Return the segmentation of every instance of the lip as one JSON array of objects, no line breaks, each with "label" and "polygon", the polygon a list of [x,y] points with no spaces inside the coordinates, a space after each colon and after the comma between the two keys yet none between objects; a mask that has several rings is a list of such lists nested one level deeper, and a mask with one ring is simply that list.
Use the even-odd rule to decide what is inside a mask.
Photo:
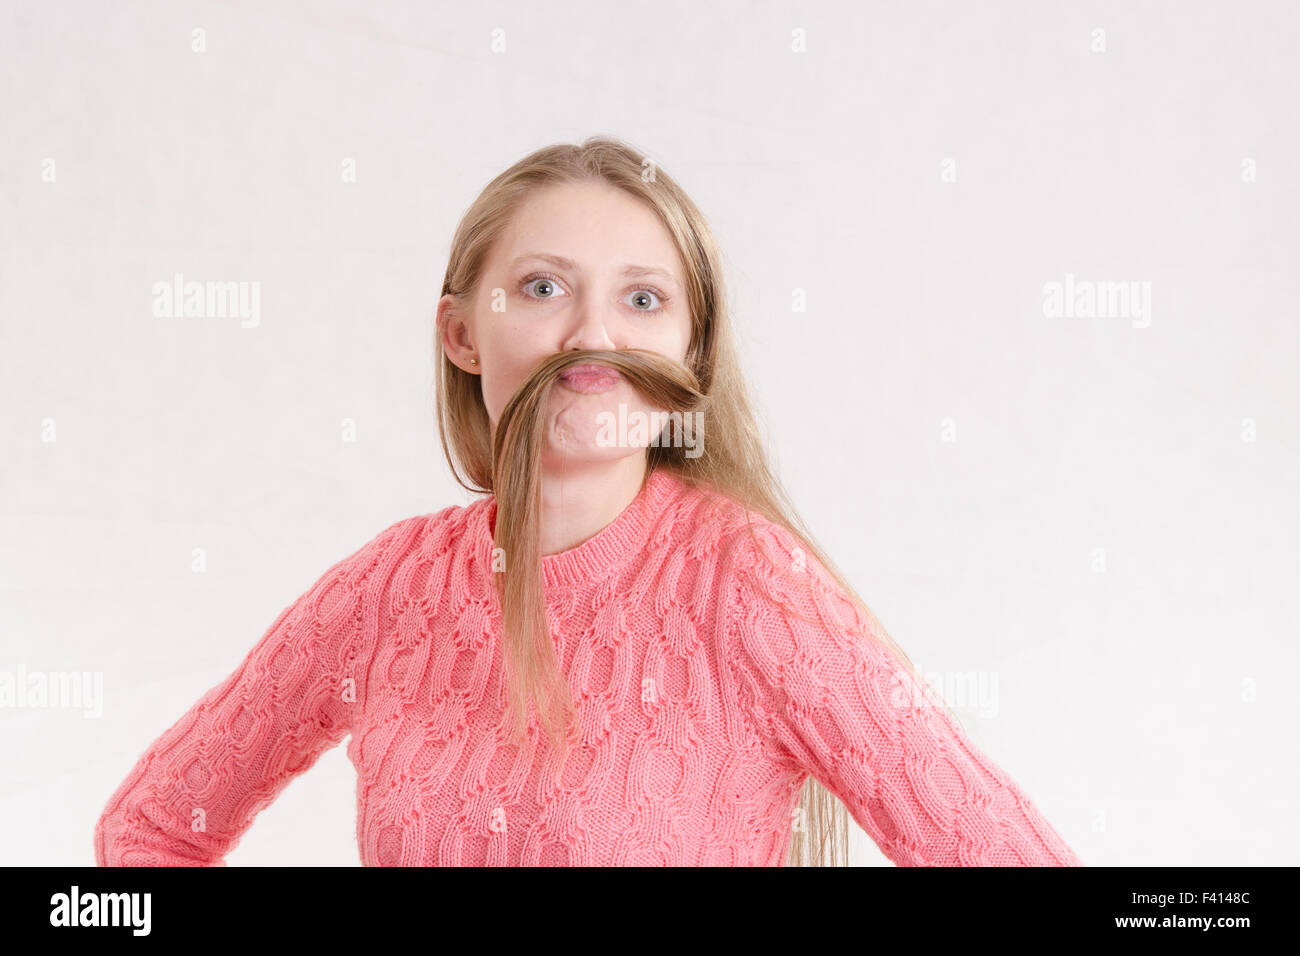
[{"label": "lip", "polygon": [[615,370],[606,366],[596,365],[583,365],[569,368],[559,376],[559,381],[568,388],[574,391],[588,394],[608,391],[616,387],[622,376]]}]

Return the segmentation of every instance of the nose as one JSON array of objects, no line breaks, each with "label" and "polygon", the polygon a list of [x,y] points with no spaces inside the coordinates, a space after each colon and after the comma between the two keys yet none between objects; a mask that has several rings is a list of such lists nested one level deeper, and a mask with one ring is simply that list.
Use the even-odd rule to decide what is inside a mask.
[{"label": "nose", "polygon": [[573,325],[563,346],[563,350],[616,350],[617,347],[610,335],[608,325],[599,307],[587,302],[574,309]]}]

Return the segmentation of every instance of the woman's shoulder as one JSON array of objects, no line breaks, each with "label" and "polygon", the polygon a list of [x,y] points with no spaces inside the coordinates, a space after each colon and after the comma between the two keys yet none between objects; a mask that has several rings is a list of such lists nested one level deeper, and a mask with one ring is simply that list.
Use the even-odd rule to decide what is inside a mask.
[{"label": "woman's shoulder", "polygon": [[804,550],[802,540],[782,523],[768,517],[760,509],[745,505],[741,495],[729,493],[709,484],[677,478],[687,490],[679,497],[675,523],[689,530],[694,551],[714,551],[718,557],[747,566],[761,560],[778,562],[797,561]]},{"label": "woman's shoulder", "polygon": [[831,621],[842,631],[864,632],[875,625],[869,610],[852,595],[825,563],[803,529],[794,528],[754,507],[747,507],[730,497],[720,497],[707,506],[710,517],[707,522],[719,530],[709,533],[715,552],[714,563],[732,607],[743,608],[748,615],[758,608],[807,620]]},{"label": "woman's shoulder", "polygon": [[402,553],[417,550],[436,554],[453,546],[461,539],[469,525],[481,516],[488,499],[484,498],[464,505],[449,505],[439,510],[406,517],[388,525],[375,535],[366,546],[367,550],[388,552],[395,550]]},{"label": "woman's shoulder", "polygon": [[814,591],[824,595],[842,595],[842,587],[805,536],[808,532],[784,521],[768,515],[761,506],[744,504],[743,495],[722,493],[712,486],[699,486],[696,494],[686,496],[685,525],[692,529],[689,548],[696,553],[712,552],[715,568],[729,581],[741,586],[751,587],[768,596],[778,595],[785,599],[807,600]]}]

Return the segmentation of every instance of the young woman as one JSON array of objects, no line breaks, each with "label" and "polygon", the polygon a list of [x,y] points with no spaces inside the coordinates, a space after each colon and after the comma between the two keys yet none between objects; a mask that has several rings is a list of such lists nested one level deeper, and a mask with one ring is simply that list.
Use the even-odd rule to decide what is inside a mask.
[{"label": "young woman", "polygon": [[331,569],[278,618],[240,666],[156,742],[114,794],[95,829],[98,864],[217,865],[284,786],[345,736],[358,776],[357,838],[363,863],[383,865],[769,865],[844,862],[849,813],[899,865],[1083,865],[1015,783],[977,750],[800,522],[774,477],[758,434],[733,344],[716,245],[702,215],[673,179],[618,140],[602,137],[538,150],[494,179],[467,212],[456,233],[437,314],[437,391],[444,449],[456,479],[483,498],[398,522]]}]

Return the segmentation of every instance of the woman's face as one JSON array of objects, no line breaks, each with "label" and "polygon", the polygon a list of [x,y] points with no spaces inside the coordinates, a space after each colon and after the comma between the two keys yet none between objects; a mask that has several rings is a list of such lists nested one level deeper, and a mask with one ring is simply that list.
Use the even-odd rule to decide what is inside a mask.
[{"label": "woman's face", "polygon": [[[439,306],[444,350],[459,368],[481,376],[482,395],[494,430],[505,405],[539,362],[555,354],[575,349],[647,349],[684,363],[691,334],[683,265],[667,230],[650,209],[624,191],[600,182],[546,186],[532,193],[489,251],[481,280],[468,311],[457,315],[453,298],[445,295]],[[601,413],[610,413],[617,435],[621,404],[630,428],[637,416],[665,411],[652,406],[622,377],[611,390],[582,393],[556,381],[543,408],[547,423],[543,467],[612,460],[644,452],[644,447],[597,440]]]}]

